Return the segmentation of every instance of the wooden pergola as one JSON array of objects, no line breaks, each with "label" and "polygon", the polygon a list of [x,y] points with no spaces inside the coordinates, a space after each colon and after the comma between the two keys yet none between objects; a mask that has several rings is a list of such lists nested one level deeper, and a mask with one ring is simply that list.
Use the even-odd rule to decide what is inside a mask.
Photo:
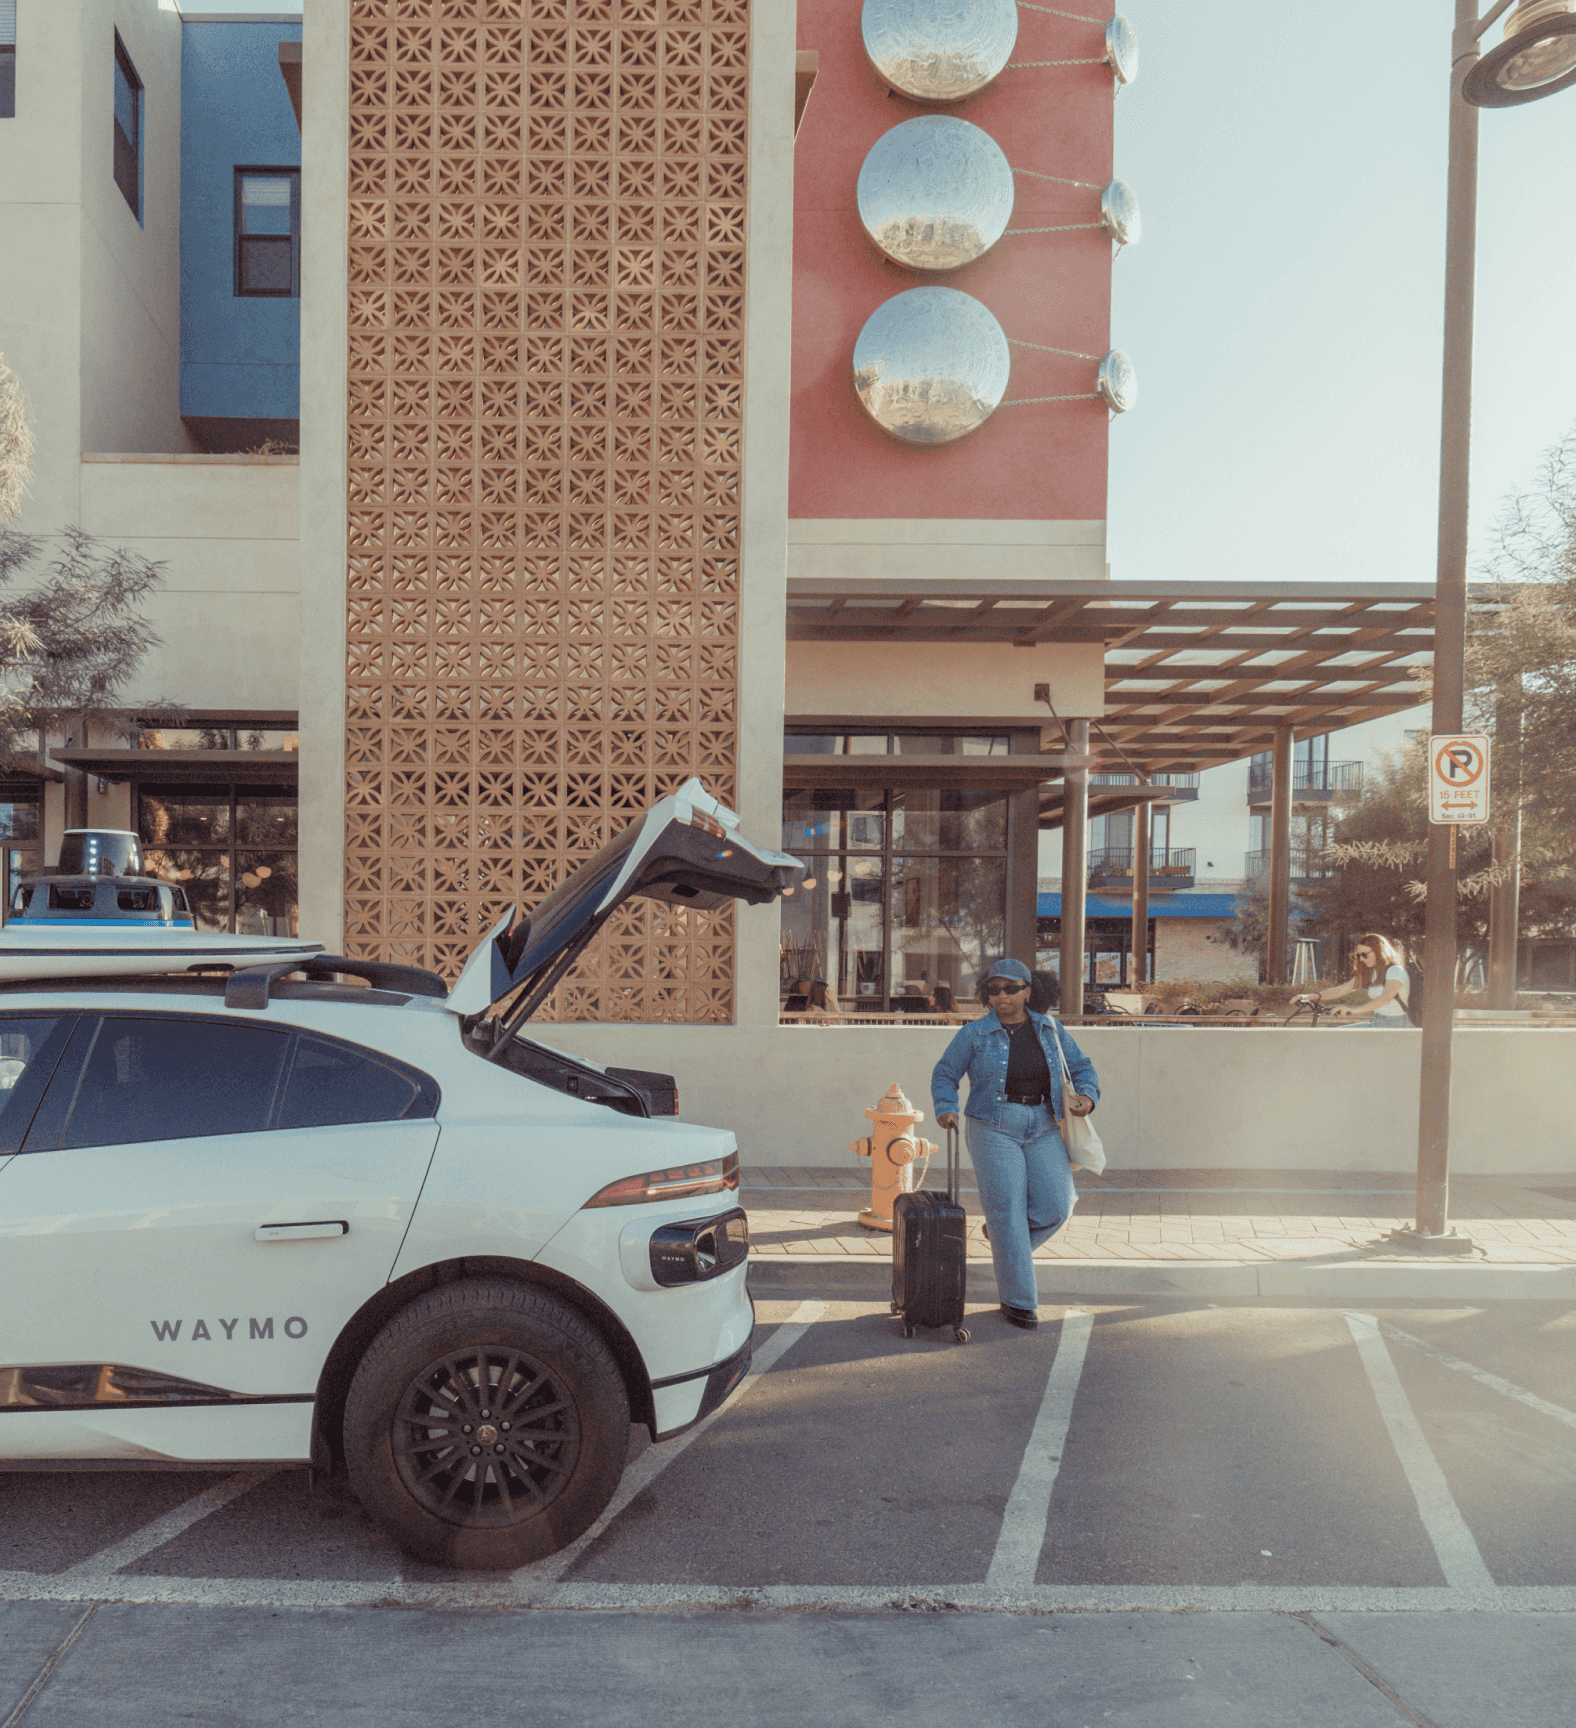
[{"label": "wooden pergola", "polygon": [[1040,826],[1064,828],[1063,882],[1077,887],[1063,898],[1064,978],[1069,955],[1082,952],[1089,769],[1135,775],[1132,785],[1099,785],[1093,803],[1102,810],[1136,807],[1134,926],[1147,919],[1148,805],[1171,796],[1170,788],[1146,784],[1153,775],[1196,772],[1269,750],[1272,756],[1269,972],[1284,976],[1289,883],[1292,742],[1418,706],[1433,653],[1433,584],[1000,581],[938,578],[908,580],[800,577],[788,581],[787,630],[789,640],[1100,645],[1104,658],[1104,713],[1099,716],[1048,716],[1041,738],[1045,775],[1039,789]]}]

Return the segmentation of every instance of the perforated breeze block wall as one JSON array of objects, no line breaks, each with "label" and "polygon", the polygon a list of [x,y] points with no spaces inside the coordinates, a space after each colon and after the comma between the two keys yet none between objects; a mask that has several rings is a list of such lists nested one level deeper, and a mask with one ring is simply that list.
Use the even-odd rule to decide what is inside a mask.
[{"label": "perforated breeze block wall", "polygon": [[[735,799],[748,31],[744,0],[351,0],[346,948],[352,954],[430,966],[451,977],[494,919],[517,897],[527,908],[691,772],[728,803]],[[546,1018],[713,1022],[732,1018],[733,918],[640,905],[620,913],[547,1010]]]}]

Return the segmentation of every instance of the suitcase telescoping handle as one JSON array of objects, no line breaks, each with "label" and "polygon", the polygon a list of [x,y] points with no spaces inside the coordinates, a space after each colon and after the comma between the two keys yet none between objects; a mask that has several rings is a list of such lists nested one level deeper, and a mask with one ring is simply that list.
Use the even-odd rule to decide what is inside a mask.
[{"label": "suitcase telescoping handle", "polygon": [[959,1180],[958,1170],[959,1160],[959,1137],[956,1125],[947,1127],[947,1195],[950,1202],[957,1204]]}]

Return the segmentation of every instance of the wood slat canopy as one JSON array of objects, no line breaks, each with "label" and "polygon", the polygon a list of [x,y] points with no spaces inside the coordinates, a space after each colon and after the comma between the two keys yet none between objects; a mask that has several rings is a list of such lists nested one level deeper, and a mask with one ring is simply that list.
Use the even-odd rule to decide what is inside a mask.
[{"label": "wood slat canopy", "polygon": [[789,755],[784,758],[784,790],[850,788],[864,791],[888,787],[903,789],[956,788],[990,790],[1004,795],[1033,789],[1051,776],[1063,774],[1063,755],[1005,755],[996,757],[907,753],[896,755]]},{"label": "wood slat canopy", "polygon": [[269,750],[143,749],[56,747],[50,754],[60,763],[115,782],[148,781],[167,783],[229,781],[279,784],[297,781],[300,758],[298,751]]},{"label": "wood slat canopy", "polygon": [[1432,661],[1434,610],[1433,584],[1327,582],[1314,584],[1036,582],[933,578],[902,581],[799,577],[788,580],[787,635],[798,641],[992,642],[1029,648],[1052,643],[1099,644],[1105,651],[1105,712],[1093,734],[1092,748],[1104,771],[1189,772],[1234,761],[1269,747],[1277,726],[1289,725],[1302,736],[1334,730],[1417,706],[1422,696],[1416,673]]}]

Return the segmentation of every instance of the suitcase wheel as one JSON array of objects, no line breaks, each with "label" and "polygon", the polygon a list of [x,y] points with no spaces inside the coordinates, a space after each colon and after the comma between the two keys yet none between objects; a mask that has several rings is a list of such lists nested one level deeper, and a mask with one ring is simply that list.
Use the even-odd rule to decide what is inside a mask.
[{"label": "suitcase wheel", "polygon": [[961,1327],[956,1327],[954,1330],[954,1337],[956,1342],[960,1344],[968,1343],[971,1335],[968,1329]]},{"label": "suitcase wheel", "polygon": [[905,1339],[914,1337],[915,1332],[915,1328],[913,1324],[905,1322],[902,1327],[902,1335]]},{"label": "suitcase wheel", "polygon": [[901,1313],[901,1305],[894,1301],[889,1304],[890,1313],[895,1316]]}]

